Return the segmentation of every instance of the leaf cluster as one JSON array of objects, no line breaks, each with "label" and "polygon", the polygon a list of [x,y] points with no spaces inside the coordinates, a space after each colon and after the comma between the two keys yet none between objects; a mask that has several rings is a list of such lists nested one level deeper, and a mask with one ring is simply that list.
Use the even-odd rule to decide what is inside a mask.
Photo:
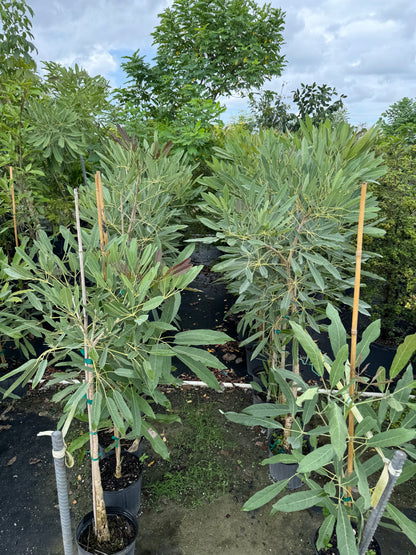
[{"label": "leaf cluster", "polygon": [[[217,149],[218,157],[211,162],[213,175],[202,180],[210,192],[203,193],[203,224],[216,234],[208,241],[216,241],[224,254],[213,269],[220,272],[229,289],[237,298],[231,310],[242,315],[240,327],[248,332],[249,339],[261,341],[261,349],[274,344],[275,353],[290,337],[288,319],[305,324],[319,331],[318,321],[328,298],[344,304],[351,302],[345,291],[350,287],[355,261],[354,239],[358,216],[361,181],[376,179],[384,173],[381,159],[372,150],[376,135],[374,128],[359,138],[346,123],[332,129],[328,123],[315,128],[310,121],[296,134],[278,134],[271,130],[252,134],[242,131],[231,136],[223,149]],[[377,204],[373,196],[368,194],[365,218],[365,233],[380,235],[376,226]],[[361,311],[366,312],[366,305],[362,302]]]},{"label": "leaf cluster", "polygon": [[[309,454],[303,454],[300,440],[289,454],[277,455],[265,460],[262,464],[279,462],[298,463],[298,472],[309,490],[283,495],[273,506],[272,511],[294,512],[314,506],[322,507],[326,516],[320,530],[317,545],[318,551],[330,539],[334,529],[345,553],[357,554],[365,521],[377,501],[371,494],[378,474],[383,468],[385,459],[391,459],[395,449],[399,448],[409,456],[397,483],[403,483],[416,474],[416,450],[412,442],[416,437],[416,406],[409,395],[415,385],[412,368],[408,363],[416,348],[416,334],[410,336],[401,344],[389,370],[381,368],[372,380],[359,376],[350,382],[350,363],[346,331],[335,308],[328,304],[326,313],[330,323],[328,331],[332,349],[334,353],[333,359],[322,353],[307,332],[295,323],[291,323],[295,336],[314,364],[317,373],[324,378],[326,394],[318,396],[318,390],[280,368],[273,370],[279,384],[287,380],[285,391],[286,404],[272,403],[255,405],[244,410],[242,414],[226,413],[230,420],[252,426],[260,424],[268,428],[281,428],[280,415],[289,408],[296,421],[304,425],[297,428],[300,438],[307,434],[313,449]],[[254,510],[275,498],[286,487],[287,479],[272,485],[253,495],[244,505],[244,510]],[[381,323],[375,322],[366,329],[357,347],[357,358],[362,368],[370,352],[369,346],[379,335]],[[416,526],[390,504],[386,507],[388,516],[416,545]],[[356,422],[352,439],[354,447],[354,471],[348,474],[346,449],[349,436],[346,419],[351,411]],[[369,386],[377,386],[383,395],[372,400],[361,395]],[[347,503],[347,488],[354,488],[359,492]],[[302,393],[296,400],[291,392],[294,381]],[[357,380],[359,388],[351,399],[349,393],[351,382],[357,386]],[[358,536],[354,534],[353,525],[358,528]],[[401,423],[400,427],[393,426],[399,419]],[[385,421],[388,408],[391,416]]]}]

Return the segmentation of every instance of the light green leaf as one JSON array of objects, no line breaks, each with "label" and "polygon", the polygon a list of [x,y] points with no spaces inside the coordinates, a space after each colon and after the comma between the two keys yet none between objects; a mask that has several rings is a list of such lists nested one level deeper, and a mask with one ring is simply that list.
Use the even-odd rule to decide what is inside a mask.
[{"label": "light green leaf", "polygon": [[115,390],[113,394],[113,397],[120,412],[123,417],[128,423],[131,427],[133,424],[133,417],[131,412],[123,397],[119,391]]},{"label": "light green leaf", "polygon": [[319,376],[323,376],[323,358],[321,353],[317,345],[306,331],[299,325],[291,321],[290,323],[296,337],[308,356],[313,365],[315,370]]},{"label": "light green leaf", "polygon": [[327,444],[312,451],[301,460],[299,464],[298,471],[300,473],[304,473],[309,472],[320,469],[329,463],[333,458],[334,450],[331,444]]},{"label": "light green leaf", "polygon": [[399,346],[396,353],[391,365],[389,375],[391,379],[394,379],[398,374],[408,363],[413,354],[416,350],[416,332],[415,334],[407,336],[403,342]]},{"label": "light green leaf", "polygon": [[330,340],[332,351],[336,357],[338,353],[347,343],[347,336],[346,331],[341,321],[338,311],[330,304],[328,304],[326,309],[326,313],[331,322],[328,328],[328,332]]},{"label": "light green leaf", "polygon": [[334,388],[338,382],[342,379],[345,374],[345,364],[348,358],[349,352],[349,348],[347,344],[344,344],[338,352],[337,352],[335,360],[332,365],[329,378],[331,388]]},{"label": "light green leaf", "polygon": [[348,435],[348,430],[342,410],[336,403],[330,403],[327,407],[331,441],[335,453],[339,459],[342,459],[346,448],[346,443]]},{"label": "light green leaf", "polygon": [[101,392],[97,390],[94,395],[92,402],[91,408],[91,412],[92,428],[94,432],[98,427],[101,419],[101,414],[102,400],[103,398]]},{"label": "light green leaf", "polygon": [[255,494],[246,501],[242,508],[243,511],[252,511],[258,508],[263,506],[275,497],[287,486],[288,480],[284,480],[270,485],[264,488]]},{"label": "light green leaf", "polygon": [[257,426],[261,426],[270,429],[274,429],[278,428],[282,429],[283,427],[281,423],[271,418],[265,418],[248,415],[242,413],[238,413],[230,411],[224,413],[227,419],[231,421],[236,423],[241,424],[252,427]]},{"label": "light green leaf", "polygon": [[396,523],[413,544],[416,546],[416,522],[411,520],[395,507],[389,503],[387,505],[387,512],[389,517],[396,522]]},{"label": "light green leaf", "polygon": [[370,354],[370,346],[380,335],[380,327],[381,321],[377,320],[370,324],[363,332],[361,341],[357,344],[356,351],[356,367],[361,366]]},{"label": "light green leaf", "polygon": [[362,497],[363,501],[363,506],[364,510],[369,509],[371,504],[371,497],[367,477],[362,466],[358,460],[356,459],[354,463],[354,469],[357,475],[358,479],[358,488],[359,492]]},{"label": "light green leaf", "polygon": [[177,333],[175,337],[175,344],[180,345],[208,345],[223,344],[233,340],[228,335],[222,332],[217,331],[213,330],[190,330]]},{"label": "light green leaf", "polygon": [[354,531],[352,527],[345,508],[343,504],[339,502],[338,509],[336,529],[337,541],[338,545],[342,546],[342,555],[358,555],[358,548],[356,542],[356,537]]},{"label": "light green leaf", "polygon": [[147,312],[148,311],[152,310],[158,307],[162,304],[166,297],[162,296],[155,296],[157,297],[152,298],[143,304],[142,309],[142,310]]},{"label": "light green leaf", "polygon": [[150,443],[155,452],[161,455],[165,459],[169,459],[169,453],[166,445],[163,441],[158,433],[152,428],[146,428],[146,426],[142,426],[142,432],[144,436]]},{"label": "light green leaf", "polygon": [[106,397],[106,403],[110,416],[115,428],[122,434],[120,435],[125,435],[126,431],[126,427],[122,417],[121,417],[117,407],[114,401],[111,397]]},{"label": "light green leaf", "polygon": [[368,447],[399,447],[405,443],[413,440],[416,436],[416,430],[412,429],[399,428],[395,429],[392,429],[379,433],[368,439],[367,443]]},{"label": "light green leaf", "polygon": [[296,404],[301,407],[303,403],[308,400],[314,399],[318,392],[319,387],[312,387],[308,389],[303,393],[296,399]]},{"label": "light green leaf", "polygon": [[323,489],[319,488],[313,490],[297,492],[283,497],[277,501],[277,503],[273,505],[273,509],[284,512],[295,512],[303,510],[311,507],[319,503],[322,499]]},{"label": "light green leaf", "polygon": [[335,524],[335,516],[330,513],[325,519],[319,529],[318,538],[316,544],[316,548],[318,551],[323,548],[326,543],[329,542],[333,532]]}]

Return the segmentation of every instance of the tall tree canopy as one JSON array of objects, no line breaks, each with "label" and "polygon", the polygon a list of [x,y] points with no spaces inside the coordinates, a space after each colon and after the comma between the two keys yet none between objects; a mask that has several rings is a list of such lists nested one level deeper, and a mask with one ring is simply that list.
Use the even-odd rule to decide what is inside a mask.
[{"label": "tall tree canopy", "polygon": [[416,99],[411,99],[405,97],[393,104],[383,113],[379,121],[382,129],[385,134],[391,136],[395,136],[404,139],[407,144],[414,144],[416,141]]},{"label": "tall tree canopy", "polygon": [[152,64],[148,64],[138,50],[122,64],[128,78],[126,87],[120,91],[120,100],[129,101],[147,111],[153,117],[159,117],[164,113],[169,116],[196,96],[215,101],[221,96],[244,92],[262,86],[267,79],[280,75],[285,63],[280,51],[283,41],[284,13],[279,9],[271,8],[270,3],[260,6],[253,0],[174,0],[172,5],[159,15],[160,23],[152,34],[157,51]]}]

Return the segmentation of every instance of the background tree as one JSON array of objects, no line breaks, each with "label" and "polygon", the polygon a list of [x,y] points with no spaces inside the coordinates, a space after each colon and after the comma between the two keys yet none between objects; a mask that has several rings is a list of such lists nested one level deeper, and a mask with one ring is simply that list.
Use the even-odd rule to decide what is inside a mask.
[{"label": "background tree", "polygon": [[10,230],[12,224],[9,167],[13,167],[13,173],[18,220],[21,228],[33,235],[40,222],[35,209],[31,187],[39,175],[34,154],[27,142],[27,132],[29,125],[27,110],[28,102],[39,95],[39,78],[36,74],[36,64],[31,55],[36,49],[32,42],[31,21],[33,11],[24,0],[0,0],[0,169],[0,194],[1,198],[0,221],[3,234],[3,244],[6,250],[13,239]]},{"label": "background tree", "polygon": [[[141,122],[151,119],[159,125],[159,131],[166,131],[168,126],[181,147],[187,147],[197,139],[203,145],[212,141],[211,130],[223,109],[218,100],[222,97],[234,94],[245,94],[250,90],[260,87],[270,78],[280,75],[284,65],[284,57],[279,53],[283,40],[283,13],[267,4],[260,6],[253,0],[175,0],[172,5],[160,14],[160,22],[152,34],[157,51],[151,64],[137,51],[122,64],[127,77],[126,85],[117,92],[116,97],[122,106],[127,103],[138,111],[133,119],[136,126]],[[162,139],[174,139],[167,136]]]},{"label": "background tree", "polygon": [[384,112],[379,120],[379,123],[384,133],[389,136],[396,136],[402,139],[404,139],[407,144],[414,144],[416,141],[416,99],[410,99],[406,97],[393,104]]},{"label": "background tree", "polygon": [[363,291],[365,299],[373,306],[372,317],[382,319],[381,339],[386,342],[397,343],[408,333],[413,332],[416,328],[416,235],[415,224],[416,202],[415,192],[416,184],[416,145],[405,145],[393,137],[382,142],[378,149],[383,155],[389,172],[377,182],[368,184],[378,199],[380,208],[380,216],[384,219],[379,226],[386,230],[385,238],[367,238],[366,246],[381,255],[367,263],[366,269],[384,278],[385,282],[367,280],[367,286]]},{"label": "background tree", "polygon": [[318,86],[315,82],[310,85],[301,83],[301,88],[292,91],[293,95],[290,103],[285,103],[285,97],[275,91],[267,90],[257,93],[250,93],[250,109],[255,119],[257,127],[274,128],[280,131],[290,130],[295,131],[300,128],[300,121],[305,121],[308,117],[315,126],[322,123],[327,119],[334,124],[347,121],[347,116],[343,101],[347,95],[341,94],[337,100],[338,93],[336,89],[325,84]]}]

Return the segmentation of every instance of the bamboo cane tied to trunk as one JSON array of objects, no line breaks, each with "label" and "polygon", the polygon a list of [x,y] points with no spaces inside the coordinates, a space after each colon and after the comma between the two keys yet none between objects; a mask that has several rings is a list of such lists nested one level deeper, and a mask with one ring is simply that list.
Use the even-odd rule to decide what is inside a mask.
[{"label": "bamboo cane tied to trunk", "polygon": [[93,429],[91,407],[94,395],[94,386],[93,365],[88,357],[88,317],[86,309],[87,301],[83,257],[83,252],[78,197],[78,191],[76,188],[74,192],[78,247],[80,266],[80,275],[82,295],[83,315],[84,353],[85,369],[85,382],[88,383],[87,398],[87,407],[90,436],[90,454],[91,460],[92,482],[94,525],[98,543],[109,541],[110,537],[102,486],[99,465],[99,451],[97,430]]},{"label": "bamboo cane tied to trunk", "polygon": [[[361,191],[357,239],[356,262],[352,319],[351,334],[350,369],[349,401],[351,402],[355,393],[355,383],[352,381],[355,379],[356,357],[357,333],[358,316],[360,289],[361,266],[362,258],[362,246],[364,222],[366,194],[367,188],[367,183],[363,182],[361,187]],[[353,471],[354,461],[354,445],[353,441],[354,431],[354,416],[352,411],[349,411],[348,418],[348,430],[349,438],[348,445],[347,476],[351,475]],[[347,492],[348,499],[351,499],[351,487],[348,487]]]},{"label": "bamboo cane tied to trunk", "polygon": [[17,248],[19,245],[17,229],[16,207],[15,198],[15,194],[13,178],[13,169],[11,165],[9,168],[11,187],[12,212],[13,218],[14,231],[15,239],[15,244]]}]

